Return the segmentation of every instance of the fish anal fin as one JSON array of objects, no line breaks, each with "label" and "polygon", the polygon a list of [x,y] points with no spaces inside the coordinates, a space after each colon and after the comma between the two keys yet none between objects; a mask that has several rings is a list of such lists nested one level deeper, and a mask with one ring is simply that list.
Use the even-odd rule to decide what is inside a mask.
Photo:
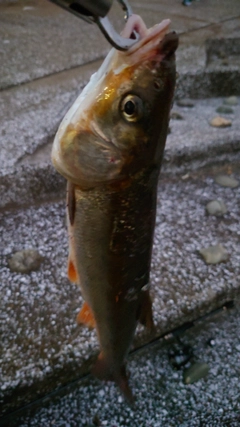
[{"label": "fish anal fin", "polygon": [[140,323],[152,331],[153,329],[154,331],[154,326],[152,310],[152,303],[150,295],[148,290],[143,290],[142,293],[141,299],[137,314],[137,317]]},{"label": "fish anal fin", "polygon": [[68,277],[71,282],[78,283],[78,277],[77,272],[73,263],[71,259],[69,257],[68,264]]},{"label": "fish anal fin", "polygon": [[134,397],[128,383],[128,378],[125,367],[124,365],[119,368],[116,372],[102,352],[99,355],[97,360],[92,370],[93,375],[101,380],[110,381],[114,381],[118,386],[125,397],[130,403],[134,404]]},{"label": "fish anal fin", "polygon": [[78,324],[83,324],[87,326],[91,329],[95,328],[96,324],[94,317],[91,310],[89,306],[85,301],[80,311],[77,316],[77,320],[76,318]]}]

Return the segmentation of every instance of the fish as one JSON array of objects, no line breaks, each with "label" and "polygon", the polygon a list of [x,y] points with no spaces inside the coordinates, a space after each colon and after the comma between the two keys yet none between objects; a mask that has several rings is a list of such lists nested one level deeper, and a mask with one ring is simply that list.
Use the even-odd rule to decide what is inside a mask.
[{"label": "fish", "polygon": [[67,179],[67,207],[69,242],[68,278],[80,286],[84,302],[83,306],[77,317],[78,322],[96,328],[100,347],[100,353],[92,371],[100,379],[114,381],[129,400],[133,399],[126,369],[126,359],[130,349],[138,321],[151,330],[154,326],[150,290],[150,270],[156,211],[157,187],[167,133],[176,77],[175,54],[178,44],[178,35],[174,32],[169,32],[170,20],[165,20],[148,30],[140,15],[131,15],[128,20],[122,33],[122,37],[133,38],[138,34],[138,41],[128,50],[123,52],[112,48],[100,68],[92,77],[63,119],[55,136],[52,151],[52,162],[57,171]]}]

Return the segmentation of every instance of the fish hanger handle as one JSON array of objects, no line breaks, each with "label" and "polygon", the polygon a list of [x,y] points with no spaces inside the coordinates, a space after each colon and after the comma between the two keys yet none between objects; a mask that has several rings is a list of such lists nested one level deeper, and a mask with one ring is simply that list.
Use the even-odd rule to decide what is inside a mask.
[{"label": "fish hanger handle", "polygon": [[[138,39],[138,35],[134,33],[135,39],[129,39],[125,38],[118,34],[114,28],[111,24],[107,16],[113,4],[113,0],[49,0],[52,2],[65,9],[89,23],[96,23],[105,37],[112,46],[119,50],[123,51],[127,50],[136,43]],[[121,7],[125,13],[124,17],[125,21],[132,15],[132,10],[127,0],[117,0]]]}]

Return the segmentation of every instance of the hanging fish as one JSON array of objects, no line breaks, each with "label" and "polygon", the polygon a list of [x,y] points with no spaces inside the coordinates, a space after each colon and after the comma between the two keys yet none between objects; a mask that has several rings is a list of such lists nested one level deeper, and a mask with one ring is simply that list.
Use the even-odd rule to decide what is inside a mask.
[{"label": "hanging fish", "polygon": [[78,317],[78,321],[92,327],[96,326],[101,351],[93,371],[99,378],[114,380],[127,397],[132,398],[125,369],[125,360],[131,344],[138,320],[149,328],[153,328],[152,307],[149,292],[149,278],[156,209],[157,188],[158,180],[168,128],[169,116],[175,84],[175,53],[178,43],[178,37],[174,32],[168,33],[170,21],[166,20],[148,30],[141,18],[133,14],[128,20],[122,35],[128,39],[136,31],[139,35],[139,40],[127,51],[123,52],[112,49],[97,73],[92,76],[90,81],[63,119],[55,138],[52,153],[52,160],[55,167],[68,181],[68,200],[69,246],[68,275],[70,280],[80,285],[85,303]]}]

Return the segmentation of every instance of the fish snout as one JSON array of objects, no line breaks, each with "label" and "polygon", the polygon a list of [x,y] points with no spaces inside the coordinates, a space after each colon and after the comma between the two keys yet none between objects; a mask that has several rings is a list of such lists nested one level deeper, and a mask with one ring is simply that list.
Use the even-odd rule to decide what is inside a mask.
[{"label": "fish snout", "polygon": [[174,54],[178,46],[179,42],[179,38],[176,32],[174,31],[165,35],[163,39],[160,41],[158,49],[159,53],[165,58],[168,58]]}]

